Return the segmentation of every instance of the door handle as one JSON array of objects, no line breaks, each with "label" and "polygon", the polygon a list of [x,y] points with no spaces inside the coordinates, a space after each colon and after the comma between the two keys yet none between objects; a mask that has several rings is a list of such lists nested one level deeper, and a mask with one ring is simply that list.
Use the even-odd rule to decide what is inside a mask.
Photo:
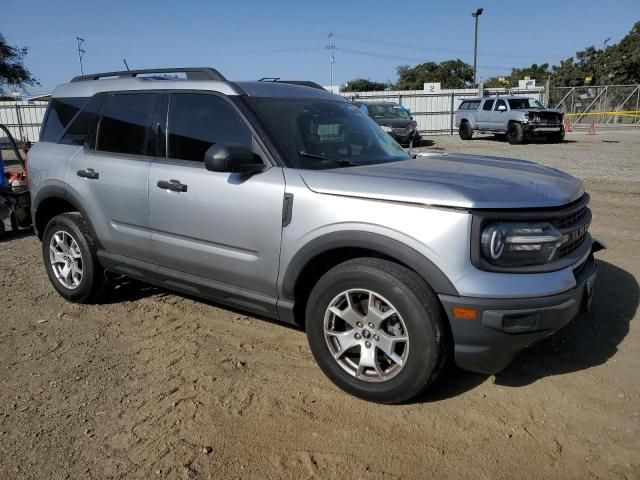
[{"label": "door handle", "polygon": [[176,192],[187,192],[188,186],[179,182],[179,180],[172,179],[168,181],[164,180],[157,181],[157,187],[162,188],[160,189],[168,190]]},{"label": "door handle", "polygon": [[99,177],[99,172],[95,172],[93,168],[88,168],[84,170],[78,170],[77,172],[77,176],[84,178],[91,179],[98,179]]}]

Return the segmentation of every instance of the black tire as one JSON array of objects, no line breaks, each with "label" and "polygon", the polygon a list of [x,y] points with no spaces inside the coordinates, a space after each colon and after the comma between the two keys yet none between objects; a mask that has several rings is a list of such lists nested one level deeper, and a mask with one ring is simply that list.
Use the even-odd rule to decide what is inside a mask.
[{"label": "black tire", "polygon": [[[49,278],[53,286],[64,299],[76,303],[95,303],[101,298],[105,291],[106,279],[104,271],[97,258],[95,244],[89,229],[81,214],[76,212],[71,212],[59,215],[50,220],[45,229],[42,244],[43,261]],[[77,287],[71,289],[66,287],[57,279],[50,261],[50,243],[53,236],[60,231],[65,232],[75,240],[79,248],[82,258],[82,278]]]},{"label": "black tire", "polygon": [[[309,345],[318,364],[323,371],[338,387],[355,396],[374,402],[389,404],[401,403],[413,397],[430,385],[438,375],[446,359],[445,338],[446,334],[444,314],[434,292],[415,272],[393,262],[372,258],[360,258],[347,261],[331,269],[317,283],[309,296],[306,313],[306,326]],[[325,339],[324,326],[325,313],[332,300],[345,291],[352,289],[364,289],[372,291],[388,300],[402,317],[405,325],[408,342],[408,352],[402,367],[396,375],[387,380],[376,382],[365,381],[344,370],[334,358]]]},{"label": "black tire", "polygon": [[511,122],[508,126],[506,137],[509,143],[513,145],[519,144],[523,143],[524,139],[524,129],[522,125],[515,122]]},{"label": "black tire", "polygon": [[553,134],[548,137],[547,138],[549,143],[562,143],[565,137],[565,131],[562,127],[561,131]]},{"label": "black tire", "polygon": [[473,130],[471,126],[468,121],[464,121],[460,124],[459,131],[459,135],[462,140],[468,140],[472,138],[473,134]]}]

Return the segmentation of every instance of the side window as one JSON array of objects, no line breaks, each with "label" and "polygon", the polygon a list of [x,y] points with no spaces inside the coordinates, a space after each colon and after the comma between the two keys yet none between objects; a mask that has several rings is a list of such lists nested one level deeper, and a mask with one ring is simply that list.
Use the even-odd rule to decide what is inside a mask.
[{"label": "side window", "polygon": [[139,93],[135,94],[113,94],[108,102],[99,124],[96,150],[106,152],[141,155],[145,155],[147,151],[147,146],[150,135],[150,124],[153,116],[155,103],[157,95],[152,93]]},{"label": "side window", "polygon": [[469,109],[472,110],[478,110],[480,103],[480,101],[471,101],[473,102],[469,102]]},{"label": "side window", "polygon": [[71,98],[55,98],[51,100],[46,118],[46,122],[43,129],[41,141],[54,142],[58,142],[63,132],[70,122],[76,115],[88,100],[88,97],[75,97]]},{"label": "side window", "polygon": [[486,100],[482,107],[484,111],[488,111],[492,110],[493,105],[495,100],[491,99],[490,100]]},{"label": "side window", "polygon": [[82,146],[87,142],[91,149],[95,147],[95,132],[97,125],[99,112],[103,105],[107,97],[105,94],[99,94],[91,98],[83,110],[79,113],[65,132],[59,143]]},{"label": "side window", "polygon": [[496,105],[495,110],[497,111],[498,109],[501,105],[505,107],[506,109],[506,104],[505,100],[500,99],[496,101]]},{"label": "side window", "polygon": [[462,102],[462,103],[459,108],[459,110],[468,110],[469,104],[469,102]]},{"label": "side window", "polygon": [[170,158],[197,161],[204,161],[204,154],[210,146],[217,143],[228,144],[242,144],[252,148],[252,134],[237,112],[223,99],[214,95],[206,94],[174,93],[170,95],[168,119],[168,149],[167,156]]}]

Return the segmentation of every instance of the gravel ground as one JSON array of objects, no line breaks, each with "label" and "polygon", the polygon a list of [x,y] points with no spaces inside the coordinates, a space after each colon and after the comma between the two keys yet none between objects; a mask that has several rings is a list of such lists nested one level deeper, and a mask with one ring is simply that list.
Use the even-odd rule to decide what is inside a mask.
[{"label": "gravel ground", "polygon": [[492,135],[483,135],[475,134],[472,140],[463,141],[457,136],[437,136],[425,137],[421,143],[425,146],[415,149],[417,151],[452,152],[513,157],[535,161],[567,172],[583,180],[588,186],[593,180],[602,183],[615,183],[617,188],[621,187],[630,192],[638,191],[640,152],[640,128],[633,130],[622,130],[600,129],[593,135],[587,135],[584,130],[567,133],[564,142],[560,144],[546,144],[541,138],[527,144],[512,146],[505,140],[498,139]]},{"label": "gravel ground", "polygon": [[640,131],[600,133],[592,137],[574,132],[564,144],[511,146],[488,138],[464,142],[455,137],[432,137],[427,150],[468,152],[529,158],[569,171],[585,180],[592,196],[593,232],[610,246],[601,255],[599,282],[592,313],[580,316],[565,329],[520,355],[508,369],[492,377],[449,369],[424,396],[402,406],[380,406],[352,398],[334,387],[314,364],[303,332],[140,284],[121,282],[103,305],[88,306],[66,303],[55,293],[47,280],[40,257],[40,243],[28,230],[0,241],[0,435],[0,479],[50,479],[360,478],[469,478],[492,479],[523,478],[640,478],[640,330],[638,322],[640,259]]}]

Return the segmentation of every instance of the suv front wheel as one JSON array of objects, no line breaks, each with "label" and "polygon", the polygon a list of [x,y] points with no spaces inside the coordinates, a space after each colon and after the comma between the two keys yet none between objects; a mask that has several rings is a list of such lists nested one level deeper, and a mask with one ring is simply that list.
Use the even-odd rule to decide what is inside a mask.
[{"label": "suv front wheel", "polygon": [[69,301],[79,303],[92,303],[99,299],[104,291],[106,283],[104,272],[97,259],[95,246],[87,224],[81,215],[75,211],[59,215],[50,220],[45,229],[42,245],[43,259],[47,274],[52,284],[61,296]]},{"label": "suv front wheel", "polygon": [[315,359],[326,375],[340,388],[363,399],[383,403],[399,403],[410,399],[428,386],[437,376],[445,360],[443,316],[435,294],[415,272],[393,262],[372,258],[360,258],[345,262],[333,268],[321,278],[311,292],[307,306],[306,323],[308,340]]},{"label": "suv front wheel", "polygon": [[523,143],[524,139],[524,127],[519,123],[513,122],[508,125],[506,137],[509,143],[513,145],[515,144],[519,144]]}]

